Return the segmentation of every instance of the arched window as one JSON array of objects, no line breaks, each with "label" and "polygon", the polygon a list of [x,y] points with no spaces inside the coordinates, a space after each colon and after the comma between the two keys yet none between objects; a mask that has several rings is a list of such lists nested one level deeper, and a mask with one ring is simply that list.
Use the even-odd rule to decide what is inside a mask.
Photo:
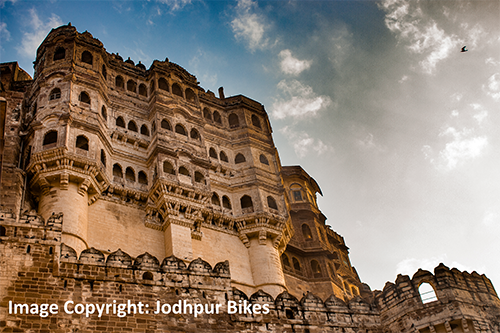
[{"label": "arched window", "polygon": [[301,267],[300,263],[298,259],[294,257],[292,257],[292,260],[293,266],[295,270],[296,271],[300,272],[301,271]]},{"label": "arched window", "polygon": [[218,111],[214,111],[213,116],[214,121],[219,124],[223,124],[222,123],[221,117]]},{"label": "arched window", "polygon": [[229,120],[229,124],[230,128],[240,127],[239,126],[239,120],[238,116],[234,113],[232,113],[231,115],[230,113],[228,120]]},{"label": "arched window", "polygon": [[61,60],[65,58],[65,49],[62,47],[58,47],[55,52],[53,58],[54,61]]},{"label": "arched window", "polygon": [[228,162],[228,158],[226,154],[222,151],[220,153],[220,160],[224,162]]},{"label": "arched window", "polygon": [[126,169],[125,176],[126,180],[130,182],[135,182],[135,173],[132,168],[128,167]]},{"label": "arched window", "polygon": [[185,129],[181,124],[177,124],[175,127],[175,132],[182,135],[187,136],[187,133]]},{"label": "arched window", "polygon": [[145,84],[141,83],[139,86],[139,95],[147,97],[147,88]]},{"label": "arched window", "polygon": [[100,159],[102,164],[104,167],[105,169],[106,167],[106,156],[104,150],[101,149],[100,155]]},{"label": "arched window", "polygon": [[292,184],[290,187],[291,191],[291,195],[293,199],[295,202],[299,201],[303,201],[302,191],[302,187],[298,184]]},{"label": "arched window", "polygon": [[0,226],[0,237],[5,236],[6,236],[6,228],[4,226]]},{"label": "arched window", "polygon": [[76,148],[77,148],[88,151],[89,149],[89,144],[88,140],[85,136],[81,135],[76,137]]},{"label": "arched window", "polygon": [[224,195],[222,199],[222,203],[224,208],[230,209],[232,208],[231,205],[229,198],[225,195]]},{"label": "arched window", "polygon": [[134,121],[130,120],[132,121],[129,121],[128,125],[128,129],[134,132],[135,132],[139,131],[137,130],[137,126]]},{"label": "arched window", "polygon": [[269,162],[265,155],[261,154],[259,157],[259,159],[262,164],[269,165]]},{"label": "arched window", "polygon": [[209,151],[209,156],[212,158],[217,159],[217,154],[214,148],[210,148]]},{"label": "arched window", "polygon": [[150,272],[144,272],[142,278],[144,280],[154,280],[154,277],[152,273]]},{"label": "arched window", "polygon": [[191,176],[188,169],[186,167],[182,166],[179,169],[179,173],[180,175],[184,175],[190,177],[191,177]]},{"label": "arched window", "polygon": [[201,137],[197,129],[193,128],[190,133],[190,136],[191,138],[196,140],[201,141]]},{"label": "arched window", "polygon": [[91,53],[88,51],[84,51],[81,56],[82,62],[92,65],[93,61],[93,57]]},{"label": "arched window", "polygon": [[144,171],[139,171],[138,176],[138,181],[140,184],[144,184],[147,185],[148,183],[147,176]]},{"label": "arched window", "polygon": [[101,109],[101,114],[104,119],[107,120],[107,111],[105,106],[103,105]]},{"label": "arched window", "polygon": [[169,87],[168,83],[165,78],[160,78],[158,81],[158,86],[160,90],[169,91]]},{"label": "arched window", "polygon": [[235,158],[235,164],[238,164],[246,162],[246,160],[243,154],[239,153],[238,153]]},{"label": "arched window", "polygon": [[302,227],[302,232],[303,236],[306,241],[311,240],[313,239],[310,227],[306,224],[303,224]]},{"label": "arched window", "polygon": [[322,276],[322,273],[321,268],[318,262],[319,261],[313,260],[311,262],[311,267],[313,274],[315,278],[318,278]]},{"label": "arched window", "polygon": [[203,174],[198,171],[195,171],[195,175],[194,173],[195,178],[195,182],[201,183],[205,183],[205,178]]},{"label": "arched window", "polygon": [[175,170],[170,162],[166,161],[164,161],[163,166],[163,172],[169,174],[175,175],[176,174]]},{"label": "arched window", "polygon": [[179,84],[175,83],[172,86],[172,92],[173,94],[178,96],[183,97],[182,89],[181,88]]},{"label": "arched window", "polygon": [[57,144],[58,132],[54,130],[51,130],[45,134],[43,142],[43,146],[45,146],[51,144]]},{"label": "arched window", "polygon": [[105,80],[107,77],[107,71],[105,66],[103,63],[102,68],[102,72],[101,70],[102,75],[104,78]]},{"label": "arched window", "polygon": [[189,88],[187,88],[185,92],[187,102],[188,101],[194,103],[196,102],[196,96],[193,90]]},{"label": "arched window", "polygon": [[439,300],[438,299],[435,292],[435,291],[433,287],[430,283],[425,282],[421,284],[420,285],[418,289],[423,304],[424,304]]},{"label": "arched window", "polygon": [[127,83],[127,90],[135,93],[136,91],[136,85],[135,81],[131,80],[128,80]]},{"label": "arched window", "polygon": [[211,199],[211,203],[214,205],[220,206],[220,200],[218,194],[214,192]]},{"label": "arched window", "polygon": [[142,135],[149,136],[149,131],[147,126],[146,125],[142,125],[141,128],[140,132]]},{"label": "arched window", "polygon": [[49,100],[53,100],[58,99],[61,97],[61,90],[59,88],[55,88],[50,92],[49,99]]},{"label": "arched window", "polygon": [[290,262],[288,256],[284,253],[281,258],[282,258],[282,262],[285,267],[290,268],[291,268]]},{"label": "arched window", "polygon": [[241,207],[242,209],[249,208],[253,208],[253,203],[251,197],[247,195],[244,195],[240,200]]},{"label": "arched window", "polygon": [[119,88],[124,88],[124,80],[122,76],[118,75],[115,80],[115,86]]},{"label": "arched window", "polygon": [[165,119],[164,118],[161,122],[161,128],[164,129],[172,131],[170,130],[172,130],[171,127],[170,123]]},{"label": "arched window", "polygon": [[257,128],[261,129],[261,124],[259,118],[255,115],[253,114],[251,117],[251,119],[253,126],[257,127]]},{"label": "arched window", "polygon": [[275,199],[272,196],[268,196],[267,199],[268,207],[275,210],[279,210],[278,209]]},{"label": "arched window", "polygon": [[120,115],[116,120],[116,126],[120,127],[125,128],[125,123],[122,117]]},{"label": "arched window", "polygon": [[113,176],[116,177],[123,178],[123,174],[121,166],[118,164],[114,164],[113,167]]},{"label": "arched window", "polygon": [[209,109],[207,108],[206,107],[203,111],[203,115],[206,120],[212,121],[212,115]]},{"label": "arched window", "polygon": [[79,97],[79,101],[84,102],[82,103],[90,104],[91,102],[91,100],[87,92],[81,92]]}]

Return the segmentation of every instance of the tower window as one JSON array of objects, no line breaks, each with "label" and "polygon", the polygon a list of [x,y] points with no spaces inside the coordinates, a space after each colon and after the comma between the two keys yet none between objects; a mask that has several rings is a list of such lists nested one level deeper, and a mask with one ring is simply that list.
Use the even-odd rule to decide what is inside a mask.
[{"label": "tower window", "polygon": [[311,262],[311,267],[313,274],[315,278],[318,278],[322,276],[322,273],[321,268],[318,262],[319,261],[313,260]]},{"label": "tower window", "polygon": [[302,233],[305,240],[311,240],[313,239],[310,227],[307,224],[303,224],[302,227]]},{"label": "tower window", "polygon": [[429,303],[438,300],[434,289],[430,283],[424,282],[418,288],[421,299],[423,304]]},{"label": "tower window", "polygon": [[126,169],[125,177],[127,181],[131,182],[135,182],[135,174],[132,168],[128,167]]},{"label": "tower window", "polygon": [[209,109],[207,108],[206,107],[203,111],[203,114],[204,118],[210,121],[212,121],[212,114],[211,114]]},{"label": "tower window", "polygon": [[137,124],[136,126],[135,122],[131,121],[128,124],[128,129],[134,132],[135,132],[139,131],[137,129]]},{"label": "tower window", "polygon": [[124,88],[124,80],[122,76],[118,75],[115,80],[115,86],[119,88]]},{"label": "tower window", "polygon": [[182,135],[187,136],[187,133],[185,129],[182,125],[178,124],[175,127],[175,132]]},{"label": "tower window", "polygon": [[162,129],[171,130],[171,126],[169,122],[165,119],[164,118],[161,122],[161,127]]},{"label": "tower window", "polygon": [[53,144],[57,143],[58,133],[57,131],[50,131],[45,134],[43,142],[43,146],[50,145],[48,144]]},{"label": "tower window", "polygon": [[196,101],[196,96],[193,90],[189,88],[185,91],[186,96],[186,100],[190,102],[195,103]]},{"label": "tower window", "polygon": [[222,151],[220,153],[220,160],[224,162],[228,162],[228,158],[226,154]]},{"label": "tower window", "polygon": [[198,131],[199,130],[197,130],[193,128],[190,133],[191,138],[196,140],[201,141],[201,137]]},{"label": "tower window", "polygon": [[51,91],[49,96],[49,100],[53,100],[58,99],[61,97],[61,90],[58,88],[56,88]]},{"label": "tower window", "polygon": [[249,208],[253,208],[253,203],[251,197],[247,195],[244,195],[240,200],[241,207],[242,209]]},{"label": "tower window", "polygon": [[142,135],[149,136],[149,131],[146,125],[142,125],[141,128],[140,132],[141,132]]},{"label": "tower window", "polygon": [[107,121],[107,111],[105,106],[103,105],[101,109],[101,114],[105,121],[106,119]]},{"label": "tower window", "polygon": [[238,153],[235,158],[235,164],[238,164],[246,162],[246,160],[243,154],[239,153]]},{"label": "tower window", "polygon": [[147,176],[144,171],[139,171],[138,176],[138,181],[140,184],[144,184],[147,185],[148,183]]},{"label": "tower window", "polygon": [[175,83],[172,86],[172,92],[175,96],[176,95],[180,97],[184,97],[183,96],[182,90],[179,84]]},{"label": "tower window", "polygon": [[267,199],[268,207],[275,210],[279,210],[278,209],[275,199],[272,196],[268,196]]},{"label": "tower window", "polygon": [[89,149],[89,144],[88,140],[85,136],[81,135],[76,138],[76,148],[77,148],[88,151]]},{"label": "tower window", "polygon": [[190,177],[191,177],[190,173],[189,173],[188,169],[182,166],[179,169],[179,174],[184,175]]},{"label": "tower window", "polygon": [[119,127],[125,128],[125,123],[122,117],[120,115],[116,120],[116,126]]},{"label": "tower window", "polygon": [[79,101],[84,102],[82,103],[90,104],[91,102],[91,100],[88,94],[89,93],[83,92],[81,92],[79,97]]},{"label": "tower window", "polygon": [[158,85],[160,90],[169,91],[169,86],[166,80],[167,79],[161,78],[158,81]]},{"label": "tower window", "polygon": [[299,260],[294,257],[292,259],[293,266],[295,270],[296,271],[300,272],[301,270],[301,266]]},{"label": "tower window", "polygon": [[93,61],[93,57],[91,53],[88,51],[84,51],[82,54],[82,62],[92,65]]},{"label": "tower window", "polygon": [[252,115],[251,118],[251,119],[253,126],[257,127],[257,128],[261,129],[261,124],[259,119],[256,115]]},{"label": "tower window", "polygon": [[220,206],[220,200],[217,194],[217,193],[214,192],[211,199],[211,203],[214,205]]},{"label": "tower window", "polygon": [[221,116],[220,116],[219,112],[215,111],[214,110],[213,117],[214,121],[219,124],[222,124]]},{"label": "tower window", "polygon": [[135,93],[136,91],[136,84],[133,80],[129,80],[127,83],[127,90]]},{"label": "tower window", "polygon": [[65,58],[65,49],[62,47],[58,47],[55,52],[53,58],[54,61],[61,60]]},{"label": "tower window", "polygon": [[217,154],[214,148],[210,148],[209,151],[209,156],[212,158],[217,159],[217,157],[218,159]]},{"label": "tower window", "polygon": [[229,119],[228,117],[230,127],[233,128],[239,127],[239,120],[238,116],[235,113],[231,113],[233,114],[229,115]]},{"label": "tower window", "polygon": [[259,159],[262,164],[269,165],[269,162],[265,155],[261,154],[259,157]]},{"label": "tower window", "polygon": [[228,197],[224,195],[223,198],[222,203],[224,208],[230,209],[232,208],[231,205],[230,201]]},{"label": "tower window", "polygon": [[147,89],[145,84],[140,84],[139,87],[139,95],[147,97]]},{"label": "tower window", "polygon": [[121,166],[118,164],[114,164],[113,167],[113,176],[116,177],[123,178],[123,174]]},{"label": "tower window", "polygon": [[195,182],[201,183],[205,183],[205,178],[202,173],[201,173],[197,171],[195,171]]},{"label": "tower window", "polygon": [[171,163],[167,161],[164,161],[163,165],[163,169],[164,173],[175,175],[176,173]]}]

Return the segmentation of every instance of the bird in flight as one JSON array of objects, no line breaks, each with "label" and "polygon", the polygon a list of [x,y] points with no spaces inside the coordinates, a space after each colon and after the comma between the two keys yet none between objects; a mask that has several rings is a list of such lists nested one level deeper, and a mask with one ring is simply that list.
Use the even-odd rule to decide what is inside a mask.
[{"label": "bird in flight", "polygon": [[461,50],[461,52],[466,52],[469,50],[465,47],[467,46],[463,46]]}]

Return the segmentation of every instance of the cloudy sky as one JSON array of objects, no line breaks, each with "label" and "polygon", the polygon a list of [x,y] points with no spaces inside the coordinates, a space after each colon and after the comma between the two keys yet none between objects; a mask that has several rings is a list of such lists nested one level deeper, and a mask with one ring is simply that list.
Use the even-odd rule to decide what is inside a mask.
[{"label": "cloudy sky", "polygon": [[[222,85],[226,95],[243,94],[264,104],[269,114],[283,165],[300,165],[319,182],[324,195],[318,201],[334,230],[344,236],[351,253],[351,259],[362,280],[375,289],[382,289],[386,281],[394,281],[398,273],[411,275],[420,267],[431,270],[440,262],[452,267],[486,274],[500,289],[500,47],[500,1],[419,1],[415,0],[349,1],[197,1],[193,0],[107,1],[10,1],[0,0],[0,62],[16,61],[31,74],[36,48],[51,28],[70,22],[81,32],[87,30],[103,42],[108,51],[150,66],[154,59],[170,59],[196,75],[204,88],[215,92]],[[468,52],[460,52],[465,44]]]}]

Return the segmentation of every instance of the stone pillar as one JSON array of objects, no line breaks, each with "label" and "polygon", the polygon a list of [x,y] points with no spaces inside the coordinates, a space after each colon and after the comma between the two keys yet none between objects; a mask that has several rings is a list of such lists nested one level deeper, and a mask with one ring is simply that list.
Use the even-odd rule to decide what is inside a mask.
[{"label": "stone pillar", "polygon": [[39,213],[46,221],[53,213],[57,214],[63,212],[62,231],[62,242],[71,247],[78,253],[88,248],[87,242],[88,222],[88,194],[86,190],[82,190],[82,185],[71,182],[65,182],[67,177],[62,176],[60,182],[51,182],[49,187],[45,188],[40,196],[39,207]]},{"label": "stone pillar", "polygon": [[275,298],[278,295],[285,290],[285,282],[283,274],[278,250],[273,246],[273,242],[270,238],[258,237],[260,238],[252,237],[249,241],[248,251],[253,278],[256,289],[261,289]]},{"label": "stone pillar", "polygon": [[184,261],[189,261],[189,262],[193,260],[193,253],[191,235],[191,226],[187,223],[183,221],[178,221],[170,218],[164,231],[165,243],[165,249],[166,257],[173,255],[178,258]]}]

